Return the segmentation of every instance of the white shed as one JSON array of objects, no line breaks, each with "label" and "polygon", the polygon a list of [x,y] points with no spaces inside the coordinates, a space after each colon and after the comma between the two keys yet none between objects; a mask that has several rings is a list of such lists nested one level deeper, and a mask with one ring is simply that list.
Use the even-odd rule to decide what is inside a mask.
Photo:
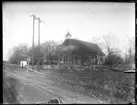
[{"label": "white shed", "polygon": [[27,65],[27,61],[20,61],[20,65],[21,67],[25,67]]}]

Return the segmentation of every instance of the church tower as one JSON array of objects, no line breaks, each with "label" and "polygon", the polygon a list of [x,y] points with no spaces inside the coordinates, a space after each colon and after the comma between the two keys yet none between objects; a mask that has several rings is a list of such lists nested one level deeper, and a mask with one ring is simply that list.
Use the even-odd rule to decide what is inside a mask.
[{"label": "church tower", "polygon": [[66,39],[71,39],[72,35],[68,32],[65,36]]}]

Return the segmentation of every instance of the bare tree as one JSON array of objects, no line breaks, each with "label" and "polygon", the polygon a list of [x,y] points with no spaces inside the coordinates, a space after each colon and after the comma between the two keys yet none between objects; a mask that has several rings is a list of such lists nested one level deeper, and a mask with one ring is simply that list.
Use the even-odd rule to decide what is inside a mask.
[{"label": "bare tree", "polygon": [[120,55],[121,51],[117,45],[118,45],[118,39],[115,35],[114,37],[114,34],[109,34],[102,37],[98,38],[97,37],[93,37],[92,42],[97,44],[102,50],[106,55],[106,58],[105,63],[109,65],[110,65],[110,67],[115,64],[117,64],[121,63],[122,59]]},{"label": "bare tree", "polygon": [[118,39],[116,36],[112,35],[105,35],[107,36],[103,36],[104,45],[103,43],[105,50],[106,48],[106,52],[109,56],[110,55],[114,53],[117,53],[121,50],[117,47]]},{"label": "bare tree", "polygon": [[17,46],[14,46],[12,49],[12,54],[10,56],[9,60],[10,62],[15,64],[19,64],[19,61],[26,59],[24,58],[27,57],[27,45],[25,44],[21,44]]},{"label": "bare tree", "polygon": [[102,37],[93,37],[92,40],[93,43],[97,44],[106,55],[109,55],[115,52],[116,53],[118,53],[120,50],[116,47],[116,43],[115,43],[117,39],[117,38],[112,35],[106,35]]},{"label": "bare tree", "polygon": [[[59,43],[51,40],[49,41],[45,41],[47,42],[43,43],[41,47],[44,58],[48,59],[48,60],[50,63],[51,65],[51,60],[55,57],[56,53],[57,47],[59,44]],[[54,57],[53,58],[53,56],[54,56]]]},{"label": "bare tree", "polygon": [[[27,54],[28,56],[32,57],[32,53],[33,55],[34,65],[36,65],[36,63],[38,67],[38,63],[38,61],[41,66],[43,62],[43,56],[42,49],[39,49],[39,46],[35,46],[32,50],[32,47],[29,48]],[[32,61],[29,63],[32,64]],[[33,53],[32,51],[33,49]]]},{"label": "bare tree", "polygon": [[128,58],[125,60],[128,60],[128,63],[135,63],[135,37],[127,37],[128,39],[127,54],[126,58]]}]

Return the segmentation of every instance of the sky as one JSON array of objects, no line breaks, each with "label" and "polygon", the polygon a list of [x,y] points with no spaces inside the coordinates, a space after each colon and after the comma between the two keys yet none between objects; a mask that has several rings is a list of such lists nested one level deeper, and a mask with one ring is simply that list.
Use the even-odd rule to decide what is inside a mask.
[{"label": "sky", "polygon": [[[135,4],[133,3],[110,3],[104,2],[106,3],[100,2],[102,3],[96,2],[3,2],[2,6],[3,8],[3,59],[6,60],[8,59],[11,48],[21,43],[25,43],[29,46],[32,46],[33,24],[33,20],[31,16],[33,13],[43,21],[45,21],[40,24],[40,41],[43,42],[50,40],[59,41],[64,41],[66,35],[68,31],[72,36],[72,38],[74,38],[85,41],[92,42],[93,42],[93,39],[97,38],[101,40],[102,40],[102,36],[107,35],[112,35],[118,38],[118,40],[116,40],[116,46],[118,46],[124,52],[128,44],[127,38],[131,37],[135,37]],[[35,24],[35,46],[38,42],[38,22],[36,19]]]}]

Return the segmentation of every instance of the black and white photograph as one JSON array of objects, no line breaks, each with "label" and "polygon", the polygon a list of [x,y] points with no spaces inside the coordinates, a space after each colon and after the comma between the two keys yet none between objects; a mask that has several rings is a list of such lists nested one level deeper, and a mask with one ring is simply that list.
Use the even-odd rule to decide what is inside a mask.
[{"label": "black and white photograph", "polygon": [[3,103],[12,104],[124,104],[135,103],[135,75],[136,71],[135,66],[135,3],[113,2],[67,2],[63,1],[57,2],[49,2],[2,2],[2,22],[3,36],[2,35],[3,46]]}]

